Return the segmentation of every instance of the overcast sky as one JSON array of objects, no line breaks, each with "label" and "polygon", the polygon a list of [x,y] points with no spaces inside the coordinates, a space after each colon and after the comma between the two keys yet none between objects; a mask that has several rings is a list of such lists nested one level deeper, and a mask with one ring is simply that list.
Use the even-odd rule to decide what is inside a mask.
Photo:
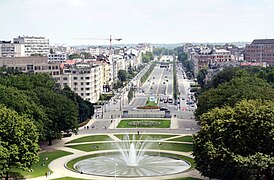
[{"label": "overcast sky", "polygon": [[136,43],[141,42],[160,43],[201,42],[216,42],[251,41],[256,38],[274,38],[274,0],[0,0],[0,40],[9,40],[20,35],[37,36],[43,36],[49,38],[51,44],[57,43],[70,45],[85,44],[108,44],[108,40],[76,40],[73,38],[108,38],[110,34],[114,37],[124,39],[118,43]]}]

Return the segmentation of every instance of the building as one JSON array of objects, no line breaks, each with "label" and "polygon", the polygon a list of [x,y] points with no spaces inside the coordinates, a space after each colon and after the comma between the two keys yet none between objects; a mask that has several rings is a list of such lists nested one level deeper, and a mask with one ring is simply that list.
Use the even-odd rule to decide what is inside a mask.
[{"label": "building", "polygon": [[101,70],[101,76],[102,88],[101,92],[109,92],[112,84],[112,80],[110,74],[111,76],[110,69],[110,64],[104,61],[94,61],[93,64],[100,65],[102,67]]},{"label": "building", "polygon": [[58,53],[54,54],[48,54],[48,62],[51,63],[60,63],[60,64],[65,62],[67,59],[67,55],[64,53]]},{"label": "building", "polygon": [[53,76],[53,77],[57,76],[57,78],[60,74],[60,64],[48,64],[48,60],[47,57],[4,57],[0,58],[0,67],[2,67],[15,71],[27,73],[27,72],[34,73],[47,73]]},{"label": "building", "polygon": [[84,99],[93,103],[97,102],[99,100],[101,92],[102,92],[102,83],[101,70],[102,66],[98,65],[91,64],[85,63],[65,63],[61,65],[62,69],[62,73],[60,79],[60,83],[62,88],[67,85],[68,86],[76,93]]},{"label": "building", "polygon": [[274,39],[254,39],[252,43],[248,45],[248,43],[246,46],[245,55],[244,57],[245,61],[250,62],[261,62],[259,63],[265,62],[270,66],[274,66]]},{"label": "building", "polygon": [[25,56],[29,56],[38,55],[47,56],[49,53],[49,39],[47,39],[44,37],[25,36],[24,36],[18,36],[18,37],[13,39],[15,45],[16,44],[23,44],[24,46],[25,47],[21,50],[24,51]]},{"label": "building", "polygon": [[15,44],[10,42],[12,41],[0,41],[0,57],[20,57],[25,56],[24,45],[22,44]]}]

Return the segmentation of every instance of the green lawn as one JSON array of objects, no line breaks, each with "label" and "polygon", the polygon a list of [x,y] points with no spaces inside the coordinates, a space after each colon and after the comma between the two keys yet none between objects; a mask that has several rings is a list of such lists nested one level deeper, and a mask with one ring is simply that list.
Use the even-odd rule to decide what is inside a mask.
[{"label": "green lawn", "polygon": [[158,103],[153,102],[149,101],[147,101],[145,105],[146,106],[158,106]]},{"label": "green lawn", "polygon": [[[146,119],[148,120],[142,119],[124,119],[126,120],[121,120],[117,127],[118,128],[169,128],[170,126],[170,120],[164,119]],[[128,123],[137,123],[135,122],[140,123],[148,123],[153,122],[158,123],[158,122],[161,124],[153,126],[144,125],[134,126],[136,125],[131,125]]]},{"label": "green lawn", "polygon": [[[137,132],[135,135],[135,139],[138,140],[145,140],[146,138],[150,139],[159,140],[167,138],[177,136],[175,135],[170,135],[154,134],[143,134],[137,135]],[[119,139],[123,139],[124,135],[125,134],[118,134],[114,136],[118,137]],[[132,140],[132,138],[133,134],[129,134],[130,139]]]},{"label": "green lawn", "polygon": [[70,177],[65,177],[61,178],[57,178],[52,180],[87,180],[85,179],[76,178]]},{"label": "green lawn", "polygon": [[182,137],[177,138],[166,140],[169,141],[173,141],[186,142],[193,142],[192,137],[193,136],[184,136]]},{"label": "green lawn", "polygon": [[153,144],[152,148],[154,149],[169,150],[175,151],[186,152],[191,152],[193,149],[193,145],[191,144],[174,143],[163,142],[160,142],[160,144],[158,143]]},{"label": "green lawn", "polygon": [[[154,149],[169,150],[185,152],[191,152],[193,148],[193,145],[191,144],[173,143],[163,142],[159,143],[154,143],[151,147],[150,149]],[[117,149],[115,143],[93,143],[91,144],[83,144],[66,146],[66,147],[73,148],[79,150],[86,151],[84,152],[89,152],[93,151],[102,150]]]},{"label": "green lawn", "polygon": [[90,144],[85,144],[73,145],[69,145],[65,147],[73,148],[79,150],[81,150],[87,152],[101,150],[116,149],[117,149],[115,145],[116,144],[108,143],[94,143]]},{"label": "green lawn", "polygon": [[98,141],[106,141],[113,140],[107,135],[90,135],[92,136],[87,136],[75,139],[66,143],[66,144],[75,143],[89,142]]},{"label": "green lawn", "polygon": [[[41,176],[45,176],[45,172],[49,172],[51,170],[48,168],[48,164],[52,161],[60,157],[72,154],[72,153],[64,151],[58,150],[50,152],[44,152],[39,154],[39,162],[38,162],[31,167],[31,170],[32,168],[33,172],[26,171],[19,169],[13,168],[10,170],[10,174],[13,176],[18,178],[19,179],[28,178],[32,178]],[[47,156],[48,158],[48,160],[44,160],[46,159]]]}]

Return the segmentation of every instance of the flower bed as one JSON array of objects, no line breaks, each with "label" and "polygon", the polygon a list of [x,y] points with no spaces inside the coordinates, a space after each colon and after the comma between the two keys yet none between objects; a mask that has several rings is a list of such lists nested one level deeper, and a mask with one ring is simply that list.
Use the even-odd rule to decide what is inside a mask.
[{"label": "flower bed", "polygon": [[138,126],[146,127],[157,126],[161,125],[161,122],[157,121],[132,121],[127,123],[129,124],[127,125],[132,126],[137,126],[140,127]]},{"label": "flower bed", "polygon": [[160,107],[158,106],[139,106],[141,107],[137,107],[137,109],[160,109]]}]

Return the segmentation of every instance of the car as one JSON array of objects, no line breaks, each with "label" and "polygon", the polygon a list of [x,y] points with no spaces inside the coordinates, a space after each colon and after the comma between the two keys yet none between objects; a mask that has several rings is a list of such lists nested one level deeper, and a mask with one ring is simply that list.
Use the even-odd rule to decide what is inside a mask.
[{"label": "car", "polygon": [[164,103],[167,103],[169,101],[166,99],[164,99]]},{"label": "car", "polygon": [[163,101],[165,99],[162,97],[161,96],[160,101]]},{"label": "car", "polygon": [[162,107],[161,106],[160,111],[167,111],[168,109],[164,107]]}]

